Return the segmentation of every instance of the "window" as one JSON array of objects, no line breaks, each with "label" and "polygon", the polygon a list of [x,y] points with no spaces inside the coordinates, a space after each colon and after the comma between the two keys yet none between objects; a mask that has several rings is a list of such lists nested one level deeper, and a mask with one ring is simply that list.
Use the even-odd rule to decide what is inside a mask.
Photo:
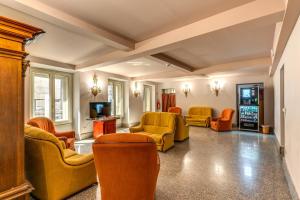
[{"label": "window", "polygon": [[71,86],[72,76],[71,74],[32,68],[31,71],[31,83],[32,87],[31,100],[31,117],[47,117],[51,119],[57,123],[66,123],[71,122],[71,107],[72,91]]},{"label": "window", "polygon": [[144,112],[148,112],[152,111],[152,87],[148,85],[144,85],[143,100],[143,108]]},{"label": "window", "polygon": [[111,102],[111,114],[114,115],[119,116],[123,116],[124,112],[124,83],[120,81],[113,80],[109,80],[108,83],[108,101]]}]

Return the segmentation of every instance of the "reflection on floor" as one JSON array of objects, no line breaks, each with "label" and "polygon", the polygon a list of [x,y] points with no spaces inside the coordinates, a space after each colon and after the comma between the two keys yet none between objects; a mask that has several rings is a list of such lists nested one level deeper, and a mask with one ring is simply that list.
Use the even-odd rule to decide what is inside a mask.
[{"label": "reflection on floor", "polygon": [[[232,132],[217,133],[205,128],[191,127],[189,140],[180,143],[176,143],[174,148],[165,153],[160,153],[161,165],[157,186],[156,195],[156,200],[178,200],[221,199],[276,199],[280,200],[291,199],[279,157],[275,147],[275,137],[253,133],[236,131]],[[100,199],[99,186],[94,186],[70,198],[71,200],[94,199]],[[82,153],[91,152],[91,144],[92,140],[88,141],[83,141],[76,145],[77,150]]]}]

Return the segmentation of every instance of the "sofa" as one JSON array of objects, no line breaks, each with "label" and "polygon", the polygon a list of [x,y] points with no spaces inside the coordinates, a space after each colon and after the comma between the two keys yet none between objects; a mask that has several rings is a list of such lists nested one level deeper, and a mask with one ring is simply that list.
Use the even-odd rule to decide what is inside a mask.
[{"label": "sofa", "polygon": [[211,124],[211,129],[212,129],[219,132],[224,131],[231,131],[232,129],[232,121],[234,113],[234,110],[229,108],[223,110],[220,117],[212,119]]},{"label": "sofa", "polygon": [[150,137],[145,135],[126,133],[120,134],[109,134],[98,137],[93,144],[93,150],[95,159],[95,163],[100,185],[101,195],[101,200],[139,200],[143,199],[148,200],[154,200],[157,180],[159,172],[160,166],[159,158],[154,140]]},{"label": "sofa", "polygon": [[55,200],[64,199],[69,196],[97,182],[96,173],[93,154],[79,154],[72,150],[65,148],[64,143],[52,134],[41,129],[29,125],[25,125],[25,166],[26,176],[35,189],[32,192],[33,196],[42,200]]},{"label": "sofa", "polygon": [[130,132],[133,133],[137,133],[149,136],[155,141],[157,148],[157,150],[165,152],[169,149],[174,146],[174,142],[175,124],[176,116],[174,113],[162,112],[147,112],[142,115],[140,123],[138,126],[132,127],[130,128]]},{"label": "sofa", "polygon": [[188,125],[191,125],[205,127],[209,127],[210,125],[210,121],[212,117],[212,108],[208,107],[192,107],[188,109],[188,114],[186,117],[186,121]]},{"label": "sofa", "polygon": [[174,138],[175,141],[183,141],[188,138],[189,138],[189,126],[187,125],[185,120],[183,116],[182,115],[182,109],[179,107],[170,107],[168,110],[168,112],[177,114],[176,115],[176,128]]},{"label": "sofa", "polygon": [[28,124],[35,127],[40,128],[50,133],[51,133],[61,140],[64,141],[67,148],[74,150],[75,134],[75,132],[74,131],[70,131],[60,132],[56,131],[54,124],[51,119],[44,117],[37,117],[29,120],[27,123]]}]

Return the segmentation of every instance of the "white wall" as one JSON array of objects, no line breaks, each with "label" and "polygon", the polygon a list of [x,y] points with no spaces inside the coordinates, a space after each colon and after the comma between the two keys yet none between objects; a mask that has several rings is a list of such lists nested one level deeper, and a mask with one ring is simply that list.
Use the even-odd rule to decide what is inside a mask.
[{"label": "white wall", "polygon": [[[74,77],[74,81],[79,84],[74,83],[74,86],[80,85],[80,101],[74,104],[74,108],[77,108],[76,113],[77,117],[76,126],[76,130],[78,138],[82,139],[87,138],[92,136],[92,120],[87,120],[89,117],[89,102],[96,101],[107,101],[108,99],[107,87],[108,83],[108,79],[114,79],[119,80],[124,82],[124,117],[120,120],[117,121],[118,125],[127,127],[135,124],[140,121],[140,118],[143,112],[143,87],[144,82],[140,82],[138,83],[141,94],[138,98],[134,97],[133,92],[133,81],[130,81],[130,79],[123,76],[116,75],[98,71],[91,71],[87,72],[81,72],[78,77]],[[103,90],[102,93],[95,98],[91,95],[89,85],[93,78],[95,72],[100,82],[101,80]],[[146,83],[153,85],[155,89],[155,83]],[[76,88],[73,89],[76,90]]]},{"label": "white wall", "polygon": [[[184,114],[187,114],[188,108],[194,105],[209,106],[214,109],[214,116],[218,116],[223,109],[228,107],[236,110],[236,84],[247,83],[256,83],[263,82],[265,89],[265,124],[273,125],[273,88],[272,79],[266,75],[253,75],[251,76],[235,76],[219,78],[217,80],[224,82],[224,86],[218,97],[213,94],[210,89],[210,84],[211,80],[207,79],[200,79],[188,81],[179,81],[167,82],[163,83],[159,86],[159,90],[169,88],[175,88],[176,92],[176,104],[183,109]],[[186,98],[182,90],[182,86],[186,83],[191,84],[191,91]],[[236,123],[236,112],[234,118],[234,123]],[[158,95],[161,97],[161,94]]]},{"label": "white wall", "polygon": [[298,194],[300,194],[300,171],[299,167],[300,161],[300,136],[299,132],[300,112],[299,102],[300,96],[300,77],[299,79],[300,71],[300,20],[298,17],[298,21],[288,42],[274,76],[273,79],[274,83],[275,95],[275,132],[279,142],[280,142],[280,117],[281,113],[279,107],[280,109],[280,84],[279,80],[280,74],[280,69],[284,64],[285,74],[285,86],[284,88],[285,94],[284,98],[286,111],[285,120],[285,158],[287,167],[290,174],[295,187]]}]

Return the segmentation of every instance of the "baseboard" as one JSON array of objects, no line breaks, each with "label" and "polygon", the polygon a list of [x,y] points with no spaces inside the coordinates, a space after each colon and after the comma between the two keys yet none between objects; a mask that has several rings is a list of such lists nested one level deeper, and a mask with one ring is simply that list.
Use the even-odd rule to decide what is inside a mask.
[{"label": "baseboard", "polygon": [[285,161],[284,152],[282,155],[282,147],[279,142],[275,134],[275,145],[276,151],[281,158],[282,160],[282,166],[286,180],[288,184],[288,186],[291,196],[293,200],[299,200],[299,196],[295,188],[294,184],[292,180],[286,164],[286,159]]},{"label": "baseboard", "polygon": [[289,172],[287,167],[285,158],[282,159],[282,164],[284,172],[288,185],[291,196],[293,200],[299,200],[299,196],[295,188],[294,184],[292,180]]}]

